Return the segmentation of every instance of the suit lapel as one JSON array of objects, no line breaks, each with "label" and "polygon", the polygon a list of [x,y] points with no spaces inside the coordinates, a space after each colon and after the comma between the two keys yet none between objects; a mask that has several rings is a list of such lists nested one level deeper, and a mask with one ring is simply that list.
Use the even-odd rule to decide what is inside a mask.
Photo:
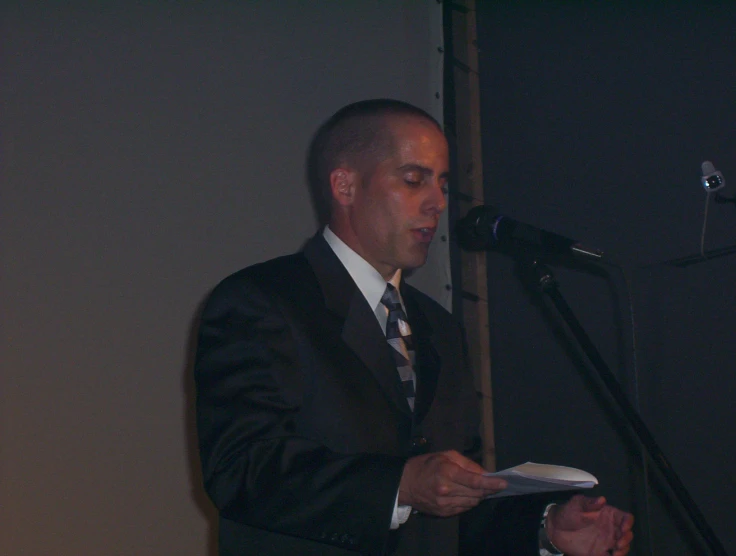
[{"label": "suit lapel", "polygon": [[380,327],[373,312],[347,271],[322,236],[321,231],[306,244],[304,253],[320,284],[327,309],[343,319],[342,340],[360,359],[371,372],[386,395],[397,408],[408,415],[412,413],[402,389],[400,379],[383,332]]}]

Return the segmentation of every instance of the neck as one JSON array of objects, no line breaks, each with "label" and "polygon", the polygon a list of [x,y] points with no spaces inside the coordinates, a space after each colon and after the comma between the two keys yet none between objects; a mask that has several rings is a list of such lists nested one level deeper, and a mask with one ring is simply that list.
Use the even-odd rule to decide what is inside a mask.
[{"label": "neck", "polygon": [[382,277],[385,281],[389,282],[401,270],[387,265],[383,265],[375,261],[365,252],[357,238],[349,226],[342,226],[337,222],[333,221],[328,224],[329,229],[348,247],[376,270]]}]

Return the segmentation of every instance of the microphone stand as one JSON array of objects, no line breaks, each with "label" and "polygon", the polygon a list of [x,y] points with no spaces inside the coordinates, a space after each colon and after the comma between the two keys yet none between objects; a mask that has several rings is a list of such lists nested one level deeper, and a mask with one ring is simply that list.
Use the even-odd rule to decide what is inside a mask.
[{"label": "microphone stand", "polygon": [[522,259],[520,261],[526,263],[539,288],[552,302],[586,356],[597,372],[598,376],[623,414],[629,426],[644,448],[649,458],[655,465],[690,518],[714,556],[728,556],[724,548],[666,457],[643,421],[624,393],[617,379],[608,367],[597,349],[559,290],[556,280],[548,267],[535,258]]}]

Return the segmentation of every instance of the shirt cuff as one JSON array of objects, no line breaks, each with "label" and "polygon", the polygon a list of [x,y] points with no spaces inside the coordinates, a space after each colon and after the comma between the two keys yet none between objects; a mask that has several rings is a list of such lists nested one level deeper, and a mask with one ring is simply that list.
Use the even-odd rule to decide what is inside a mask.
[{"label": "shirt cuff", "polygon": [[397,491],[391,522],[390,530],[394,530],[398,529],[400,525],[404,524],[408,519],[412,511],[412,507],[407,505],[398,506],[398,497],[399,495]]}]

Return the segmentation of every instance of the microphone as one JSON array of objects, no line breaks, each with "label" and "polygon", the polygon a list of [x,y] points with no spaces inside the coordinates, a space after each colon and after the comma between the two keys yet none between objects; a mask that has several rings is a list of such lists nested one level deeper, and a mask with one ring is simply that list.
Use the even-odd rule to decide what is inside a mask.
[{"label": "microphone", "polygon": [[716,170],[712,162],[708,161],[704,161],[701,166],[702,173],[701,182],[702,185],[706,191],[711,192],[719,190],[725,187],[725,179],[720,171]]},{"label": "microphone", "polygon": [[468,250],[488,250],[497,248],[515,250],[524,250],[549,255],[571,256],[589,260],[600,261],[603,257],[603,252],[598,250],[586,248],[576,241],[558,234],[537,228],[512,219],[498,213],[495,207],[487,205],[473,207],[463,218],[458,221],[455,229],[460,246]]}]

